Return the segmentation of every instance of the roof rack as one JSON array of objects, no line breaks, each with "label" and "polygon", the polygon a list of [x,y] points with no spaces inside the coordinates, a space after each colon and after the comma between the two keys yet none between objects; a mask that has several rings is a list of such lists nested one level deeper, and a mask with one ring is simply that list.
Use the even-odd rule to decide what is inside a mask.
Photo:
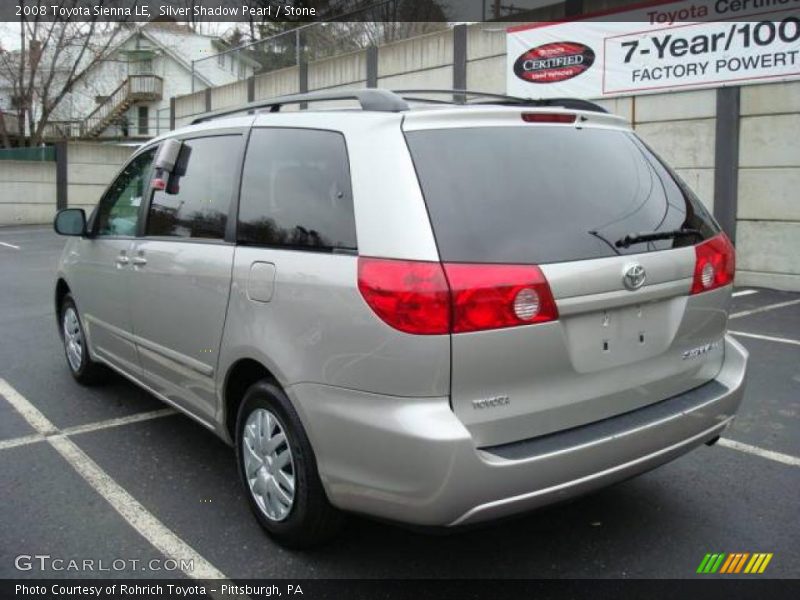
[{"label": "roof rack", "polygon": [[234,107],[209,112],[199,115],[192,120],[191,125],[222,117],[245,112],[250,113],[268,108],[270,112],[279,112],[282,106],[289,104],[298,104],[310,102],[321,102],[343,100],[357,100],[364,111],[397,112],[409,109],[408,103],[398,95],[390,91],[381,89],[369,88],[336,91],[314,92],[290,95],[252,102]]},{"label": "roof rack", "polygon": [[[226,116],[263,110],[278,112],[283,105],[346,100],[357,100],[364,111],[398,112],[410,109],[408,101],[433,103],[466,105],[471,97],[481,100],[470,104],[488,104],[539,107],[556,106],[570,109],[607,113],[606,109],[590,101],[574,98],[532,99],[493,93],[464,90],[420,89],[388,90],[373,88],[312,92],[278,97],[266,100],[261,100],[241,105],[200,114],[192,120],[191,125]],[[451,96],[451,99],[434,99],[411,96],[413,94],[440,95]]]},{"label": "roof rack", "polygon": [[[480,92],[461,89],[444,90],[438,89],[404,89],[392,91],[404,100],[417,102],[448,103],[463,105],[469,104],[469,97],[480,99],[489,99],[486,101],[474,102],[470,104],[493,104],[539,107],[555,106],[569,109],[608,113],[606,109],[593,102],[576,98],[533,99],[485,92]],[[422,98],[409,96],[409,94],[437,94],[453,96],[451,101]]]}]

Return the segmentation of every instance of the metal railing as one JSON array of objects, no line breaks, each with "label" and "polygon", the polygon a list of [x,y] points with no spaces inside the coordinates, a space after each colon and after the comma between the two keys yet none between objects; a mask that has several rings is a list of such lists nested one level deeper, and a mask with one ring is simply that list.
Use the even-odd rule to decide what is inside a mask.
[{"label": "metal railing", "polygon": [[[122,114],[108,121],[103,128],[102,133],[104,138],[115,139],[148,139],[166,132],[170,130],[170,122],[169,109],[158,109],[154,116],[149,116],[146,120],[137,117],[129,118]],[[87,131],[83,120],[55,120],[45,124],[41,137],[48,142],[71,139],[79,139],[85,137]]]},{"label": "metal railing", "polygon": [[48,140],[56,140],[74,138],[80,137],[83,134],[84,124],[82,120],[54,120],[46,123],[42,131],[42,138]]},{"label": "metal railing", "polygon": [[84,119],[81,136],[90,136],[95,135],[108,125],[123,110],[136,101],[160,100],[162,96],[163,90],[163,81],[161,77],[154,75],[133,75],[129,77]]}]

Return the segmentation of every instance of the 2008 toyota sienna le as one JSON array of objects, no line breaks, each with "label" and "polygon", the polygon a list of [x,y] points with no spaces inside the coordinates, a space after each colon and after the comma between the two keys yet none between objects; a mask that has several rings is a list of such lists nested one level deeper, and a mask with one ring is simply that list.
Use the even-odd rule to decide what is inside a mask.
[{"label": "2008 toyota sienna le", "polygon": [[[583,100],[537,101],[456,93],[458,103],[428,102],[419,93],[364,90],[287,97],[202,116],[196,123],[144,144],[117,175],[88,220],[79,208],[59,212],[54,228],[70,238],[59,263],[54,297],[69,368],[79,383],[93,383],[107,366],[186,413],[235,446],[239,472],[256,519],[280,543],[300,548],[331,537],[346,510],[419,526],[456,526],[502,517],[581,494],[653,468],[718,437],[731,424],[742,397],[748,353],[725,333],[734,273],[734,247],[692,191],[622,120]],[[357,99],[359,109],[324,109],[323,100]],[[312,103],[310,110],[280,112],[283,104]]]}]

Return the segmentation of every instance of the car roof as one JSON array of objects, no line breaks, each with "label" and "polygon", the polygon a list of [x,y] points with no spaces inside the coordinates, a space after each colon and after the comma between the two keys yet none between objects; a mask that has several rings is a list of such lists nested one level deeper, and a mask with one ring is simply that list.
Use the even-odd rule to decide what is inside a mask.
[{"label": "car roof", "polygon": [[356,107],[314,107],[303,110],[290,110],[275,112],[260,110],[254,114],[241,114],[225,115],[176,129],[154,139],[151,143],[156,143],[164,139],[222,130],[269,126],[280,127],[294,127],[342,130],[389,121],[401,122],[404,130],[515,125],[538,125],[522,122],[521,113],[551,115],[564,114],[577,116],[573,127],[599,127],[621,129],[631,129],[628,121],[622,117],[605,112],[578,110],[556,106],[514,106],[487,104],[474,104],[464,105],[439,103],[431,104],[420,102],[410,104],[406,110],[392,112],[364,110]]}]

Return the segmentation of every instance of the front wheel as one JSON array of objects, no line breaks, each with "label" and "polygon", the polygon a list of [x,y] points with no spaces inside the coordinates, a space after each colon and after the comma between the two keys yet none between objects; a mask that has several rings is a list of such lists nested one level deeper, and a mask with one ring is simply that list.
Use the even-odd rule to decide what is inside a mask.
[{"label": "front wheel", "polygon": [[343,521],[343,515],[329,503],[318,473],[314,454],[300,419],[283,391],[269,380],[263,380],[250,387],[246,393],[238,413],[236,444],[238,469],[252,510],[260,525],[280,544],[293,548],[307,548],[331,539],[339,530]]},{"label": "front wheel", "polygon": [[61,333],[68,365],[73,376],[80,384],[91,385],[102,381],[106,373],[104,367],[91,359],[85,334],[76,305],[71,295],[67,294],[62,301],[61,312]]}]

